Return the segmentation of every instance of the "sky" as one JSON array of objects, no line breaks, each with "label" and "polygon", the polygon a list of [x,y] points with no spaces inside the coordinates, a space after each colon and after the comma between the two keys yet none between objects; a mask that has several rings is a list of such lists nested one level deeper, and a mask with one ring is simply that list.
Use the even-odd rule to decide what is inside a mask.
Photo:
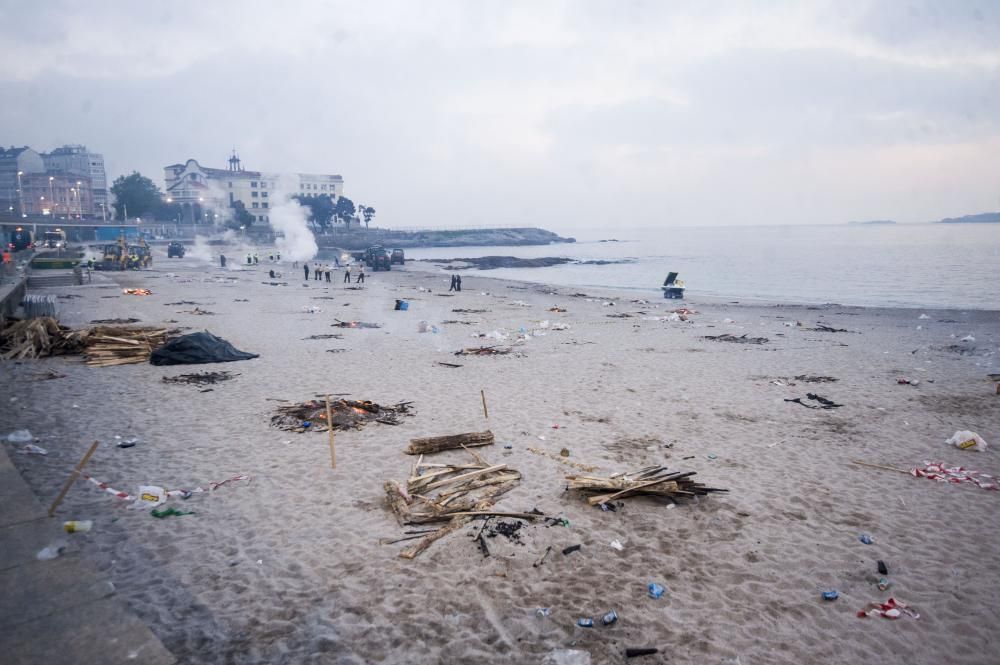
[{"label": "sky", "polygon": [[0,143],[44,150],[79,142],[104,155],[110,178],[136,170],[163,186],[163,166],[190,158],[221,169],[235,146],[248,170],[341,174],[350,199],[376,208],[375,224],[392,228],[527,225],[558,230],[716,225],[840,223],[876,219],[916,222],[1000,209],[1000,0],[783,2],[537,1],[233,1],[148,3],[52,0],[42,3],[1,2]]}]

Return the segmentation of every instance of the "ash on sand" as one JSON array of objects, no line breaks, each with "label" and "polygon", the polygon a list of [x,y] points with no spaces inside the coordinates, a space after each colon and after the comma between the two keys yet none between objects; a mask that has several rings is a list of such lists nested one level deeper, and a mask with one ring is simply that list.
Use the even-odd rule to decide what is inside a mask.
[{"label": "ash on sand", "polygon": [[[372,422],[391,425],[399,425],[403,416],[412,416],[412,402],[401,402],[391,406],[382,406],[371,401],[341,400],[331,402],[332,425],[334,430],[358,430]],[[327,430],[326,400],[311,400],[303,403],[279,407],[271,420],[271,425],[283,430],[298,432]]]}]

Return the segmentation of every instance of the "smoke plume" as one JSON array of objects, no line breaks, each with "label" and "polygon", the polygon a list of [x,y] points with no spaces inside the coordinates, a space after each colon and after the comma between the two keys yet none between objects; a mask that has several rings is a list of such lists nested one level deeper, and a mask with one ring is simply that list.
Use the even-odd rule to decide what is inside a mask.
[{"label": "smoke plume", "polygon": [[271,225],[278,234],[275,244],[284,259],[294,261],[308,261],[314,258],[319,251],[314,235],[308,227],[308,211],[292,198],[290,192],[295,192],[295,183],[282,180],[271,200],[272,205],[269,215]]}]

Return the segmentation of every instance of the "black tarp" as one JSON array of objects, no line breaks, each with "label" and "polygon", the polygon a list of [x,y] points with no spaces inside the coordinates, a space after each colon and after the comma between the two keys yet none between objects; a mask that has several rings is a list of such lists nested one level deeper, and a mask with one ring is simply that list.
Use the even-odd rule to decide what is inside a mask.
[{"label": "black tarp", "polygon": [[150,363],[156,365],[201,364],[206,363],[229,362],[257,358],[259,354],[255,354],[239,351],[228,342],[207,332],[199,332],[181,336],[153,351],[150,357]]}]

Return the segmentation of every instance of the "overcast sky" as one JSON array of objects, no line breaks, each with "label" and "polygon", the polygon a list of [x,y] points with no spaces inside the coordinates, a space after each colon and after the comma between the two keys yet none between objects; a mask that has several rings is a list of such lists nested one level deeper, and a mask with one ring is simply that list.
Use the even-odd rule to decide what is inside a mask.
[{"label": "overcast sky", "polygon": [[72,141],[104,154],[111,177],[137,170],[162,185],[163,166],[195,157],[203,165],[223,168],[234,145],[249,169],[342,174],[347,196],[377,208],[376,223],[399,227],[524,223],[562,230],[605,227],[828,223],[887,218],[907,222],[1000,209],[1000,1],[719,3],[689,2],[297,2],[12,2],[0,3],[3,102],[0,106],[0,142],[45,150]]}]

